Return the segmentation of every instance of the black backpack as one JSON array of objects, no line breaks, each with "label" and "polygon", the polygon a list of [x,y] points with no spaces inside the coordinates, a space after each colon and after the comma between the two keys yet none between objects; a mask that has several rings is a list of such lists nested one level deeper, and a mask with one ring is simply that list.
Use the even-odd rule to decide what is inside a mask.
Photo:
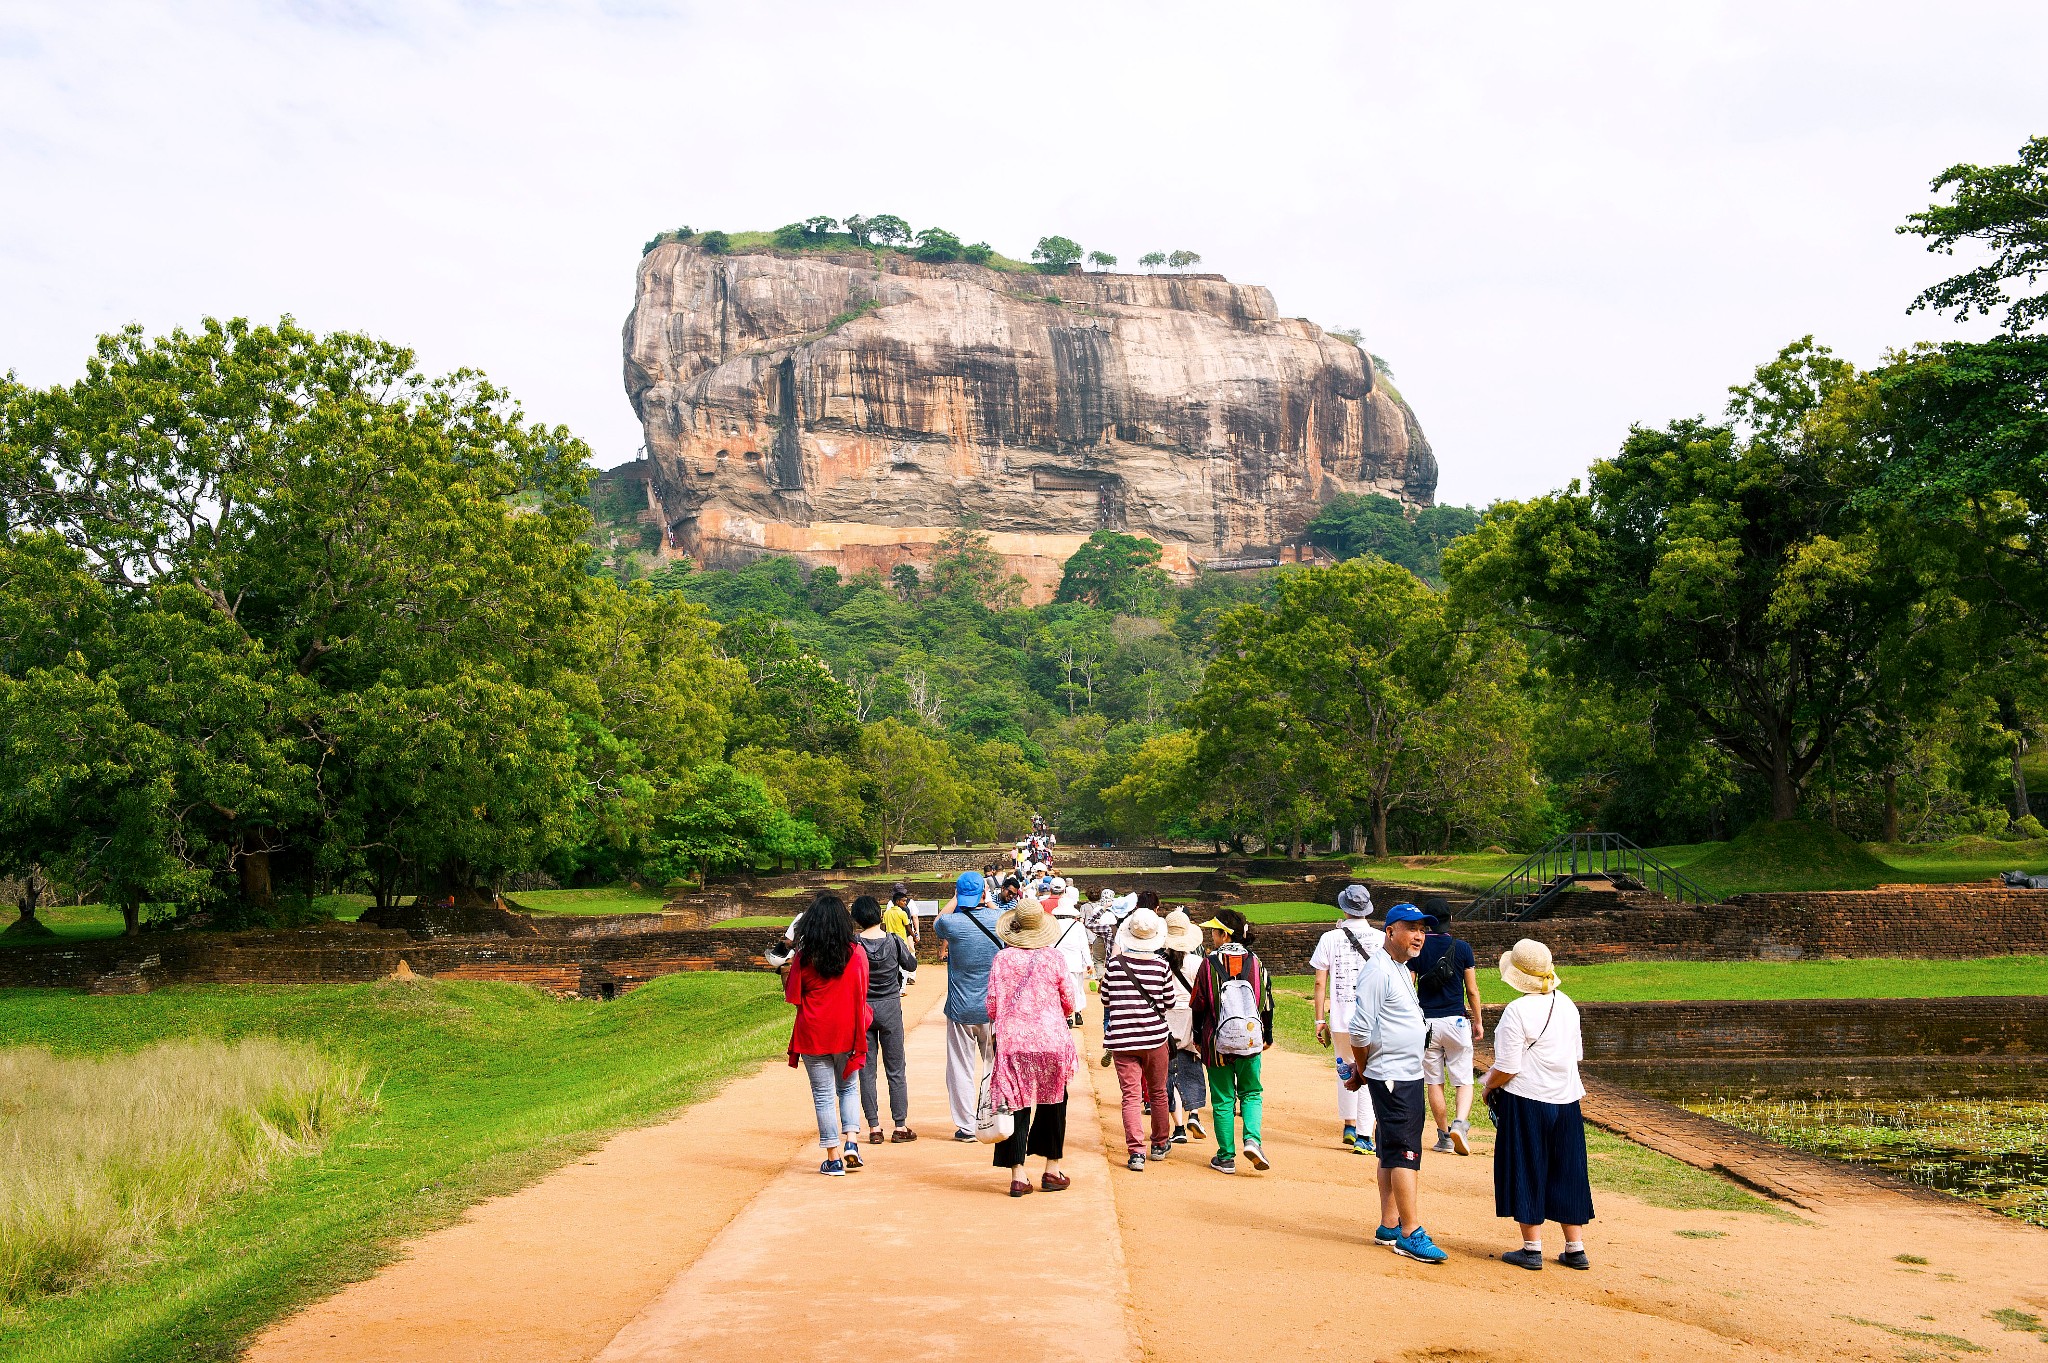
[{"label": "black backpack", "polygon": [[1457,939],[1446,934],[1449,939],[1449,943],[1444,953],[1427,972],[1418,976],[1418,988],[1442,992],[1456,991],[1460,988],[1462,972],[1458,965]]}]

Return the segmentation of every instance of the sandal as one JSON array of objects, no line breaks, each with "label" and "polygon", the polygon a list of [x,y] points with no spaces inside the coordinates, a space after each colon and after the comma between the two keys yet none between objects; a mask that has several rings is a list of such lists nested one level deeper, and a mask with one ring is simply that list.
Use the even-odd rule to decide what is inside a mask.
[{"label": "sandal", "polygon": [[904,1143],[918,1140],[917,1133],[911,1129],[906,1127],[895,1130],[889,1138],[891,1143]]}]

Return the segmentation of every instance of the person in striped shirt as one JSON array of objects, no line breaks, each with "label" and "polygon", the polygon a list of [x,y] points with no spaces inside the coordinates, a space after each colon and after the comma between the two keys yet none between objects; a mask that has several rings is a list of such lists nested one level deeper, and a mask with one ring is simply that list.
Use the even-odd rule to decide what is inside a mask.
[{"label": "person in striped shirt", "polygon": [[[1121,1091],[1128,1169],[1142,1173],[1147,1161],[1165,1159],[1171,1149],[1171,1113],[1167,1095],[1170,1031],[1167,1015],[1175,1002],[1169,968],[1159,954],[1166,940],[1165,924],[1151,908],[1135,909],[1117,930],[1101,981],[1105,1049],[1111,1054]],[[1144,1108],[1150,1103],[1149,1145],[1144,1123]]]}]

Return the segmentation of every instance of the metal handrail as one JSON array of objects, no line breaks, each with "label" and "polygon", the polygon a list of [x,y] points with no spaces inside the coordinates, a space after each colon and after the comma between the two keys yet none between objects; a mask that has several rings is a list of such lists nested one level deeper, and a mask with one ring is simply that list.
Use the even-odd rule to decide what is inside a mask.
[{"label": "metal handrail", "polygon": [[1526,859],[1473,901],[1465,917],[1473,919],[1525,920],[1533,916],[1580,879],[1626,875],[1667,898],[1682,902],[1707,903],[1707,895],[1698,885],[1621,834],[1596,832],[1565,835]]}]

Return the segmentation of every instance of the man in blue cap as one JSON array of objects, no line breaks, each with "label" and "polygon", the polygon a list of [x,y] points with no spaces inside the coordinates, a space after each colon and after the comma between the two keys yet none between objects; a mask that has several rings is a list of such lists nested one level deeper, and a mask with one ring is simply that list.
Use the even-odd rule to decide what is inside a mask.
[{"label": "man in blue cap", "polygon": [[967,871],[957,879],[955,897],[940,909],[932,927],[943,945],[948,976],[946,1005],[947,1031],[946,1087],[957,1141],[974,1141],[980,1067],[988,1062],[993,1042],[986,1004],[990,970],[1001,943],[995,932],[996,914],[987,901],[987,885],[981,872]]},{"label": "man in blue cap", "polygon": [[1381,1215],[1375,1238],[1399,1255],[1430,1264],[1442,1264],[1448,1256],[1436,1247],[1419,1220],[1419,1173],[1425,1105],[1423,1056],[1428,1029],[1407,963],[1420,952],[1436,920],[1407,902],[1389,908],[1384,919],[1385,944],[1371,956],[1356,983],[1350,1029],[1357,1063],[1347,1084],[1368,1091],[1375,1121]]}]

